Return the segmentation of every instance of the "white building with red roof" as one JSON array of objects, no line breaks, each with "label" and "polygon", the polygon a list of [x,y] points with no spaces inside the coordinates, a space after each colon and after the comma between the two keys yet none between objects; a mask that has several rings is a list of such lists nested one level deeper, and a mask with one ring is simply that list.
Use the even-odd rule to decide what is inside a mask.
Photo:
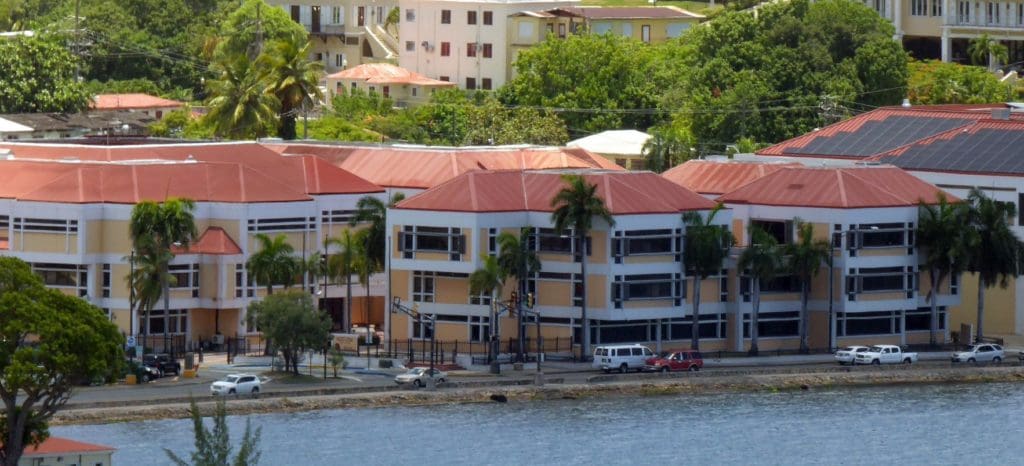
[{"label": "white building with red roof", "polygon": [[432,79],[418,73],[388,63],[364,64],[328,75],[326,79],[328,94],[328,103],[334,96],[351,94],[353,90],[358,90],[366,94],[375,94],[390,99],[400,106],[406,106],[419,104],[427,102],[436,90],[455,87],[455,83]]},{"label": "white building with red roof", "polygon": [[19,466],[112,466],[112,456],[116,449],[108,446],[87,443],[60,437],[50,437],[38,445],[26,447],[18,463]]},{"label": "white building with red roof", "polygon": [[[717,197],[733,212],[732,228],[740,249],[750,244],[750,227],[758,227],[769,233],[781,246],[798,242],[799,224],[804,223],[812,225],[814,239],[831,246],[834,266],[823,266],[812,279],[809,299],[808,331],[810,348],[822,349],[855,344],[920,344],[929,342],[931,320],[928,276],[915,243],[915,229],[921,202],[934,203],[944,191],[898,168],[890,166],[862,166],[858,167],[783,167]],[[782,271],[772,280],[761,283],[761,303],[759,315],[759,346],[761,350],[797,349],[800,314],[800,284],[798,278]],[[746,350],[749,344],[752,307],[752,278],[744,271],[739,271],[740,279],[736,300],[737,312],[744,319],[735,321],[735,334],[744,336],[733,341],[735,351]],[[960,303],[955,277],[952,286],[948,283],[940,289],[938,297],[940,342],[950,338],[947,308]],[[741,177],[750,169],[737,163],[722,164],[722,170],[736,170]]]},{"label": "white building with red roof", "polygon": [[[527,280],[526,289],[535,296],[547,351],[569,352],[572,339],[579,342],[583,281],[587,282],[587,305],[593,343],[628,342],[651,342],[658,347],[688,344],[693,310],[682,268],[683,212],[697,212],[706,216],[716,203],[648,171],[563,170],[504,170],[467,172],[402,202],[389,211],[388,224],[391,237],[389,251],[392,294],[408,305],[417,304],[420,313],[437,316],[436,340],[480,345],[492,329],[489,293],[470,295],[468,276],[482,266],[484,256],[497,254],[497,236],[507,232],[517,235],[525,227],[529,233],[529,245],[542,262],[541,271]],[[565,185],[565,174],[577,174],[593,185],[615,221],[614,226],[596,218],[588,239],[587,277],[582,277],[573,240],[553,230],[551,200]],[[727,299],[721,276],[713,276],[702,283],[701,328],[709,348],[726,348]],[[396,339],[429,339],[429,331],[402,315],[392,315],[391,333]],[[502,340],[517,339],[515,320],[503,314],[496,331]],[[716,223],[728,226],[731,214],[725,209],[714,218]],[[514,284],[508,281],[500,298],[507,301]],[[526,336],[535,342],[536,333],[531,325]]]},{"label": "white building with red roof", "polygon": [[125,93],[123,94],[99,94],[94,97],[91,109],[103,111],[129,111],[138,112],[159,119],[171,111],[183,108],[185,103],[142,93]]}]

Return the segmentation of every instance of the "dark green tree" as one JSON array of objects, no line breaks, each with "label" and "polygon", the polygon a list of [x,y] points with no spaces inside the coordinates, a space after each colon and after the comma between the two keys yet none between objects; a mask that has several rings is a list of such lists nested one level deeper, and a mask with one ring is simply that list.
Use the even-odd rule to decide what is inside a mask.
[{"label": "dark green tree", "polygon": [[216,46],[215,56],[233,58],[245,54],[254,61],[264,50],[267,44],[274,42],[287,42],[295,44],[305,44],[307,36],[305,29],[302,25],[292,20],[288,13],[282,8],[268,5],[264,0],[244,0],[241,6],[231,12],[220,24],[219,41]]},{"label": "dark green tree", "polygon": [[189,411],[193,425],[194,443],[195,450],[190,456],[190,461],[185,460],[167,448],[163,449],[171,461],[178,466],[255,466],[259,461],[261,454],[258,448],[261,434],[261,428],[252,429],[251,420],[247,418],[245,431],[237,454],[231,460],[232,447],[230,443],[229,431],[226,420],[227,416],[225,401],[221,399],[216,402],[212,415],[213,427],[209,430],[204,424],[201,410],[193,397],[190,401]]},{"label": "dark green tree", "polygon": [[831,246],[827,240],[815,240],[813,224],[794,219],[797,226],[797,237],[795,242],[787,244],[783,247],[786,268],[798,279],[800,286],[801,303],[799,328],[800,352],[805,354],[809,352],[808,335],[808,302],[812,281],[821,268],[822,264],[831,259]]},{"label": "dark green tree", "polygon": [[350,225],[354,226],[360,223],[369,223],[368,232],[365,238],[368,254],[374,261],[376,269],[383,270],[385,266],[387,233],[386,226],[387,210],[406,198],[401,192],[393,194],[387,202],[373,196],[363,196],[357,203],[357,213],[352,219]]},{"label": "dark green tree", "polygon": [[243,54],[216,61],[212,68],[219,78],[206,81],[209,97],[206,104],[210,110],[203,118],[217,136],[233,139],[242,139],[266,136],[277,124],[277,113],[280,103],[273,94],[267,93],[268,76],[265,69],[258,66]]},{"label": "dark green tree", "polygon": [[279,121],[278,136],[285,140],[296,138],[296,118],[300,115],[305,115],[324,98],[318,84],[323,73],[323,63],[310,60],[310,45],[304,37],[299,41],[277,41],[272,43],[268,51],[260,57],[260,65],[267,69],[269,84],[267,91],[275,96],[279,103]]},{"label": "dark green tree", "polygon": [[82,84],[75,81],[77,58],[71,55],[57,36],[51,35],[35,35],[0,39],[0,113],[78,112],[86,109],[91,98]]},{"label": "dark green tree", "polygon": [[938,104],[954,104],[999,103],[1014,100],[1014,87],[1008,83],[1000,81],[996,75],[982,67],[932,61],[914,62],[909,63],[908,97],[913,104],[933,105]]},{"label": "dark green tree", "polygon": [[759,313],[762,283],[772,280],[779,273],[785,269],[781,250],[775,238],[759,227],[753,224],[749,227],[750,243],[740,255],[737,266],[741,274],[749,277],[752,297],[752,309],[749,329],[750,337],[750,345],[748,353],[751,356],[757,356],[759,352],[758,344],[759,332]]},{"label": "dark green tree", "polygon": [[967,270],[977,274],[979,282],[977,300],[977,324],[976,337],[979,342],[984,336],[985,293],[987,289],[997,285],[1005,289],[1009,284],[1009,278],[1020,276],[1021,266],[1020,259],[1024,246],[1010,226],[1009,221],[1016,216],[1017,210],[1012,202],[998,201],[989,197],[981,190],[974,188],[969,192],[968,201],[970,208],[970,224],[976,232],[978,241],[975,247],[970,249],[970,257]]},{"label": "dark green tree", "polygon": [[529,239],[532,229],[524,226],[517,235],[507,232],[502,232],[496,239],[499,250],[497,258],[499,267],[503,270],[506,276],[515,278],[520,300],[517,304],[518,335],[519,344],[518,349],[518,358],[522,362],[524,349],[525,332],[521,302],[525,300],[527,295],[527,282],[529,278],[540,272],[542,264],[535,251],[529,247]]},{"label": "dark green tree", "polygon": [[260,246],[259,250],[251,255],[246,263],[247,272],[256,283],[266,286],[268,296],[272,294],[274,285],[280,285],[286,288],[294,284],[300,270],[300,263],[294,256],[294,248],[288,241],[286,235],[280,234],[273,238],[259,232],[255,237]]},{"label": "dark green tree", "polygon": [[939,319],[937,298],[941,287],[951,275],[960,275],[969,265],[971,251],[978,246],[978,238],[976,230],[971,226],[969,206],[963,202],[950,203],[944,194],[940,193],[932,204],[922,200],[919,205],[919,217],[916,235],[918,247],[924,258],[924,266],[928,271],[930,286],[928,297],[931,309],[930,320],[930,344],[935,347],[938,343]]},{"label": "dark green tree", "polygon": [[270,295],[261,300],[249,304],[247,317],[250,327],[258,327],[264,335],[273,345],[275,350],[281,353],[286,369],[298,376],[298,358],[304,352],[310,349],[320,349],[328,338],[331,325],[330,318],[324,311],[315,309],[310,295],[298,289]]},{"label": "dark green tree", "polygon": [[79,298],[68,296],[57,290],[47,289],[26,263],[14,257],[0,257],[0,373],[0,398],[4,406],[0,415],[0,465],[17,466],[26,446],[39,444],[49,437],[48,421],[67,402],[75,386],[85,381],[108,380],[119,375],[123,360],[124,338],[100,309]]}]

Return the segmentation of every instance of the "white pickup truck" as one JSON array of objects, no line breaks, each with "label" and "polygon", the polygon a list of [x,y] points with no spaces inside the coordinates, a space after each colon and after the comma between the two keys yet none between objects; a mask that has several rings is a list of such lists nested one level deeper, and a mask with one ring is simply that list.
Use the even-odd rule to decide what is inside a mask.
[{"label": "white pickup truck", "polygon": [[899,346],[893,345],[876,345],[871,347],[866,352],[856,353],[854,361],[855,364],[872,364],[876,365],[883,364],[898,364],[902,363],[909,364],[917,362],[919,354],[911,352],[903,352]]}]

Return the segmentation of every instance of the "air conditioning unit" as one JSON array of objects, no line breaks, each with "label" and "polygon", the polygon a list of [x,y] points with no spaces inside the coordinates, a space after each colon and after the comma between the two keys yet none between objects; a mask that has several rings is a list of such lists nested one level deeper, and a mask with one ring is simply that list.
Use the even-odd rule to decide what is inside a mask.
[{"label": "air conditioning unit", "polygon": [[424,40],[424,41],[421,42],[421,46],[425,48],[429,48],[430,44],[429,42]]}]

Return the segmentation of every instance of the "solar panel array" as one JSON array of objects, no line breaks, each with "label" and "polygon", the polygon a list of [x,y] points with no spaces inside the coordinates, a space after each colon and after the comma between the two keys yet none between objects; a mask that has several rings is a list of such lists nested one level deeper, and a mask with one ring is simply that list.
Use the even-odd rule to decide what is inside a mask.
[{"label": "solar panel array", "polygon": [[914,169],[985,173],[1024,174],[1024,130],[994,129],[989,128],[971,132],[963,132],[948,140],[940,139],[930,143],[911,146],[901,155],[881,158],[883,163],[889,163],[908,170]]},{"label": "solar panel array", "polygon": [[838,132],[833,135],[815,137],[807,146],[786,148],[783,152],[787,154],[822,155],[857,157],[866,157],[888,151],[924,138],[968,124],[975,120],[931,117],[924,115],[919,116],[892,116],[883,120],[866,122],[858,130],[851,132]]}]

